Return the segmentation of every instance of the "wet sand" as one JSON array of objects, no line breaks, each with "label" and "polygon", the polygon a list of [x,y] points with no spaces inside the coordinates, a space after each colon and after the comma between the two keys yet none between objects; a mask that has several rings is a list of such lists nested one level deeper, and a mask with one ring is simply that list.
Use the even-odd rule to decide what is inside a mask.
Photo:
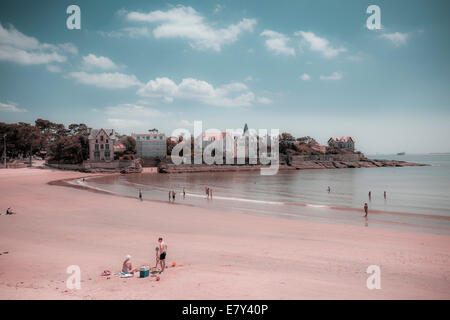
[{"label": "wet sand", "polygon": [[[339,225],[246,215],[224,211],[158,202],[145,201],[56,185],[49,185],[49,181],[89,176],[75,172],[27,169],[0,169],[0,209],[2,213],[11,205],[18,215],[0,217],[0,299],[334,299],[450,299],[450,236],[356,226]],[[174,261],[184,266],[167,269],[158,283],[154,278],[137,278],[123,279],[113,276],[108,279],[99,275],[104,270],[119,271],[125,254],[130,254],[135,267],[154,264],[156,240],[162,235],[168,243],[168,266]],[[81,269],[81,290],[67,290],[65,283],[67,278],[66,267],[77,264]],[[381,290],[369,290],[366,286],[367,275],[366,270],[369,265],[379,265],[381,269]]]}]

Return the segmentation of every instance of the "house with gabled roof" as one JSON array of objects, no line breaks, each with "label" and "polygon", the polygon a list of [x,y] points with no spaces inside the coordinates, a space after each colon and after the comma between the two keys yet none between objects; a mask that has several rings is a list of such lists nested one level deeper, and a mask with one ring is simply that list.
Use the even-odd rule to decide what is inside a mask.
[{"label": "house with gabled roof", "polygon": [[342,137],[333,137],[328,140],[328,145],[335,148],[347,150],[354,151],[355,147],[355,140],[353,137],[349,136],[344,136]]},{"label": "house with gabled roof", "polygon": [[101,161],[108,162],[114,160],[114,146],[117,139],[116,132],[112,129],[94,129],[88,128],[89,137],[88,135],[89,147],[89,161]]}]

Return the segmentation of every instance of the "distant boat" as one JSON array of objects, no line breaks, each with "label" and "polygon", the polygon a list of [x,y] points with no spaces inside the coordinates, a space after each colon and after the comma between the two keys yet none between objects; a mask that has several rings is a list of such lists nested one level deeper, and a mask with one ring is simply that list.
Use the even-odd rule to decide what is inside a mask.
[{"label": "distant boat", "polygon": [[400,156],[405,155],[405,152],[400,152],[396,154]]}]

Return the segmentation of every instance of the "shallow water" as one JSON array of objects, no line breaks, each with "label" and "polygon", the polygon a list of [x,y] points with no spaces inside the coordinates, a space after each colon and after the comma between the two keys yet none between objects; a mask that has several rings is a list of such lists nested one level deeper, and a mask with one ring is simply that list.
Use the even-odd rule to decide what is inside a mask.
[{"label": "shallow water", "polygon": [[[275,176],[261,176],[258,171],[172,174],[135,174],[87,179],[88,186],[123,195],[136,197],[140,188],[145,200],[153,200],[168,201],[168,189],[174,189],[177,193],[175,202],[204,207],[225,209],[243,213],[303,220],[391,228],[442,234],[450,234],[450,155],[412,155],[408,156],[377,155],[369,157],[377,159],[393,159],[418,162],[432,165],[428,167],[332,169],[281,171]],[[364,220],[361,209],[366,201],[369,206],[369,218]],[[213,200],[206,200],[205,187],[213,188]],[[183,186],[186,190],[186,199],[182,195]],[[373,192],[370,200],[368,196],[369,191]],[[383,195],[383,191],[387,191],[387,199]],[[329,185],[332,192],[326,191]]]}]

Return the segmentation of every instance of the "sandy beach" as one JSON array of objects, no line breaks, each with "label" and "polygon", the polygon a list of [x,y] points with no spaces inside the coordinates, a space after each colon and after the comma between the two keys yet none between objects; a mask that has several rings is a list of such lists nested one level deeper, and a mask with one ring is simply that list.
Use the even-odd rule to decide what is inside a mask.
[{"label": "sandy beach", "polygon": [[[86,190],[47,184],[51,181],[81,177],[85,174],[75,172],[26,168],[26,169],[0,169],[0,209],[2,213],[10,206],[18,213],[12,216],[0,216],[0,299],[450,299],[450,237],[424,233],[310,222],[255,216],[175,204],[146,201],[97,193]],[[131,254],[134,267],[154,264],[155,248],[159,236],[164,237],[168,245],[168,266],[174,261],[183,267],[169,267],[158,282],[153,278],[134,278],[124,279],[114,276],[107,278],[100,275],[103,270],[119,271],[125,255]],[[77,264],[81,269],[81,290],[68,290],[65,283],[67,278],[66,267]],[[381,290],[370,290],[366,287],[367,269],[371,264],[381,267]]]}]

